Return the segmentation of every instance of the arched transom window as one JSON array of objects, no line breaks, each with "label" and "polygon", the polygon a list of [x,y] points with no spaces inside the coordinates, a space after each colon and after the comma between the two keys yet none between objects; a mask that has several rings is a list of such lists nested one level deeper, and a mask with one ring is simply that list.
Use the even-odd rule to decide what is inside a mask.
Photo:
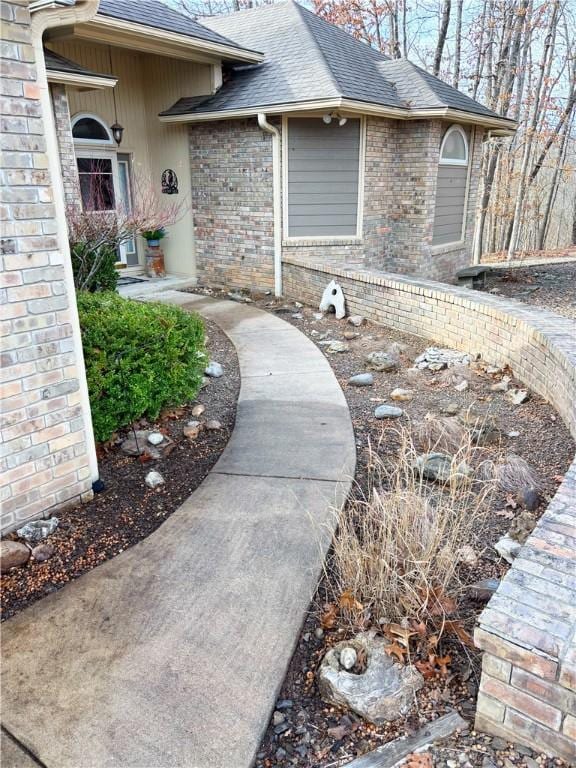
[{"label": "arched transom window", "polygon": [[452,125],[445,132],[441,141],[439,154],[433,234],[432,245],[448,245],[462,241],[465,235],[465,226],[468,179],[469,153],[469,144],[468,135],[464,128],[458,125]]},{"label": "arched transom window", "polygon": [[113,144],[113,139],[109,129],[104,122],[95,115],[85,114],[80,114],[75,116],[72,122],[72,135],[75,143],[98,144]]}]

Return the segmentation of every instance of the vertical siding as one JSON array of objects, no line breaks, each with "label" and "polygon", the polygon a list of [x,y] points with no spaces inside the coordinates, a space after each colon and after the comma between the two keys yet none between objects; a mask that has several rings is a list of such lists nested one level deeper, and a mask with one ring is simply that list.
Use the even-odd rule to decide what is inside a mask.
[{"label": "vertical siding", "polygon": [[355,236],[357,232],[360,137],[360,120],[350,118],[344,126],[339,126],[336,120],[327,125],[319,118],[294,118],[288,120],[287,152],[288,156],[288,236],[293,237],[326,236]]},{"label": "vertical siding", "polygon": [[[211,86],[211,66],[112,47],[112,68],[110,64],[110,50],[108,46],[69,40],[51,42],[51,47],[57,52],[92,70],[113,74],[119,79],[115,90],[118,120],[125,129],[121,147],[122,153],[130,154],[136,180],[146,184],[151,183],[160,198],[168,204],[184,200],[186,209],[180,221],[169,229],[169,235],[163,242],[167,270],[173,274],[195,275],[193,219],[190,207],[191,183],[187,127],[166,125],[160,122],[157,115],[181,97],[209,93]],[[114,121],[114,102],[112,89],[81,91],[69,89],[70,113],[88,112],[98,115],[110,126]],[[176,171],[179,181],[179,197],[161,195],[161,174],[166,167]]]},{"label": "vertical siding", "polygon": [[468,167],[464,166],[439,165],[438,170],[434,224],[432,245],[456,242],[461,241],[465,210]]}]

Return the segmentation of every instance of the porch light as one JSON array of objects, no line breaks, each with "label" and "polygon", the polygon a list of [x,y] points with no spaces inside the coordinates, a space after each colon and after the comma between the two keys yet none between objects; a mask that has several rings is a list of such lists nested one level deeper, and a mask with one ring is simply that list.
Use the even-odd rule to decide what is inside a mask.
[{"label": "porch light", "polygon": [[329,124],[332,122],[332,115],[330,114],[325,114],[322,119],[323,119],[323,122],[328,125]]},{"label": "porch light", "polygon": [[340,127],[344,126],[347,122],[347,119],[348,118],[340,116],[339,119],[338,123]]},{"label": "porch light", "polygon": [[124,129],[118,122],[115,122],[110,128],[113,137],[118,146],[121,144],[123,135]]}]

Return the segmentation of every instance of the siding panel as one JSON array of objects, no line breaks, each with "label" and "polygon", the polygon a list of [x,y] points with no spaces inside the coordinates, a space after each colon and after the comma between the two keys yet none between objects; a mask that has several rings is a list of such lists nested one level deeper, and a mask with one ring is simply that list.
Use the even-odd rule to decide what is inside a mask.
[{"label": "siding panel", "polygon": [[447,166],[440,165],[438,169],[435,214],[432,245],[452,243],[461,240],[464,216],[468,168],[464,166]]},{"label": "siding panel", "polygon": [[288,121],[287,155],[288,175],[288,233],[290,237],[327,236],[356,236],[357,230],[360,135],[360,120],[350,120],[342,127],[335,121],[327,125],[319,118],[293,118]]}]

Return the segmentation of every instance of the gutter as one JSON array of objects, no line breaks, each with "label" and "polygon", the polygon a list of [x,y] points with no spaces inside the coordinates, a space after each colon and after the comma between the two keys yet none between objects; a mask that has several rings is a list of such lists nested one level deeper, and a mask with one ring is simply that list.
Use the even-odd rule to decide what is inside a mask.
[{"label": "gutter", "polygon": [[274,284],[275,296],[282,296],[282,233],[281,229],[282,225],[281,216],[281,163],[280,140],[280,132],[278,128],[270,124],[265,113],[258,113],[257,117],[259,127],[265,132],[271,134],[272,138],[272,161],[273,183],[273,208],[274,230]]}]

